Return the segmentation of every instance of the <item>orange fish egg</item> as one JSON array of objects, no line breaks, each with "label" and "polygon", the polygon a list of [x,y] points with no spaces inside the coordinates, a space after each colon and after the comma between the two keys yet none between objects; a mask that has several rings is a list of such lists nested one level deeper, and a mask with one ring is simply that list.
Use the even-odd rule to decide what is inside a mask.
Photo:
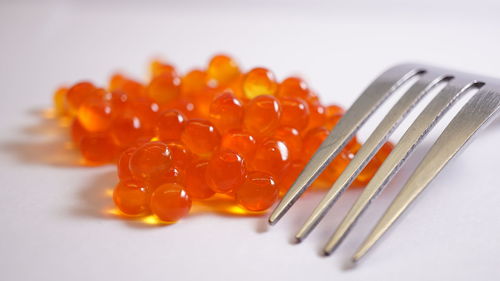
[{"label": "orange fish egg", "polygon": [[281,126],[277,129],[274,137],[275,139],[283,141],[286,145],[289,151],[290,156],[289,157],[294,160],[301,158],[302,146],[302,138],[298,130],[292,127]]},{"label": "orange fish egg", "polygon": [[246,179],[242,185],[236,189],[235,193],[236,201],[244,208],[251,211],[263,211],[272,206],[278,197],[279,189],[273,177],[269,174],[264,172],[255,171],[249,173]]},{"label": "orange fish egg", "polygon": [[310,96],[310,91],[308,86],[305,81],[298,77],[288,77],[280,83],[277,94],[278,97],[291,97],[300,98],[306,101]]},{"label": "orange fish egg", "polygon": [[307,129],[312,129],[317,127],[324,126],[326,121],[327,116],[326,115],[326,110],[324,106],[319,103],[314,103],[308,102],[308,104],[310,112],[309,123]]},{"label": "orange fish egg", "polygon": [[326,128],[322,127],[316,127],[316,128],[309,130],[307,134],[305,136],[303,140],[303,156],[305,161],[307,162],[313,155],[319,147],[324,140],[328,137],[329,133],[329,132]]},{"label": "orange fish egg", "polygon": [[192,163],[188,169],[187,169],[185,181],[185,188],[190,197],[194,199],[205,199],[209,198],[215,194],[215,193],[209,186],[204,175],[206,175],[207,167],[209,162],[203,161],[201,162]]},{"label": "orange fish egg", "polygon": [[280,99],[281,109],[282,107],[282,112],[280,122],[283,126],[293,127],[300,131],[304,130],[307,126],[309,121],[309,116],[310,114],[308,104],[300,98],[286,97]]},{"label": "orange fish egg", "polygon": [[295,181],[306,165],[300,160],[295,160],[297,161],[292,161],[283,171],[279,178],[278,184],[279,186],[280,195],[283,196],[289,189]]},{"label": "orange fish egg", "polygon": [[243,183],[246,175],[246,166],[242,157],[238,154],[232,151],[218,151],[208,163],[207,169],[205,174],[208,185],[214,192],[223,193],[228,193],[230,192]]},{"label": "orange fish egg", "polygon": [[157,122],[160,115],[160,108],[159,104],[154,101],[150,99],[145,97],[137,98],[132,100],[129,104],[125,114],[132,114],[139,117],[143,122],[143,127],[149,127],[149,129],[153,129]]},{"label": "orange fish egg", "polygon": [[266,172],[272,175],[276,178],[277,176],[281,175],[282,171],[287,167],[291,159],[289,150],[286,144],[282,141],[273,138],[269,138],[259,143],[255,155],[255,157],[251,160],[250,165],[251,169],[254,170]]},{"label": "orange fish egg", "polygon": [[345,112],[345,111],[342,107],[338,105],[332,104],[333,105],[326,106],[325,111],[326,109],[326,114],[328,117],[339,114],[344,114]]},{"label": "orange fish egg", "polygon": [[[112,123],[113,119],[113,112],[111,103],[102,96],[98,94],[93,94],[88,96],[85,100],[80,106],[78,112],[78,118],[83,127],[87,130],[91,132],[101,132],[105,131],[109,129]],[[100,89],[95,91],[101,91]]]},{"label": "orange fish egg", "polygon": [[184,96],[188,96],[195,95],[203,91],[207,86],[207,75],[205,71],[204,71],[196,69],[192,70],[182,77],[181,84],[181,91]]},{"label": "orange fish egg", "polygon": [[120,147],[124,148],[132,146],[136,144],[138,140],[144,138],[150,140],[153,136],[153,131],[149,128],[145,126],[143,121],[139,117],[127,114],[117,117],[114,119],[110,129],[110,134],[116,144]]},{"label": "orange fish egg", "polygon": [[251,100],[246,106],[245,111],[243,122],[245,129],[250,133],[258,137],[267,136],[273,135],[276,129],[279,125],[281,114],[281,107],[279,102],[274,96],[262,95],[264,96],[259,96]]},{"label": "orange fish egg", "polygon": [[150,73],[151,77],[155,77],[164,74],[168,74],[173,76],[177,76],[177,73],[175,68],[173,65],[163,62],[159,60],[153,60],[150,64]]},{"label": "orange fish egg", "polygon": [[175,75],[168,73],[163,73],[151,79],[147,88],[148,96],[156,102],[160,104],[164,104],[170,102],[174,100],[180,96],[180,87],[181,81],[179,77]]},{"label": "orange fish egg", "polygon": [[247,98],[252,99],[258,96],[265,95],[275,95],[278,87],[274,74],[268,69],[259,67],[251,70],[246,74],[242,82],[242,87],[245,94]]},{"label": "orange fish egg", "polygon": [[327,117],[324,125],[327,129],[331,130],[336,126],[339,121],[343,116],[343,114],[339,113]]},{"label": "orange fish egg", "polygon": [[150,202],[149,206],[152,213],[156,215],[160,220],[167,222],[175,222],[187,215],[191,207],[192,203],[191,199],[183,186],[175,183],[168,183],[162,185],[155,189],[151,195]]},{"label": "orange fish egg", "polygon": [[132,155],[135,151],[137,147],[129,147],[129,148],[123,151],[118,159],[117,166],[117,170],[118,176],[120,180],[129,180],[133,178],[132,174],[130,170],[130,159]]},{"label": "orange fish egg", "polygon": [[254,157],[255,153],[257,147],[255,138],[251,135],[247,133],[240,131],[232,131],[225,134],[222,139],[221,148],[225,150],[230,150],[235,152],[239,154],[246,160],[252,159]]},{"label": "orange fish egg", "polygon": [[171,109],[166,111],[161,114],[158,120],[156,127],[156,134],[160,140],[165,142],[172,141],[176,141],[180,140],[182,132],[185,126],[186,118],[183,113],[175,109]]},{"label": "orange fish egg", "polygon": [[228,85],[231,81],[235,79],[239,76],[240,72],[239,68],[236,62],[230,57],[226,55],[215,55],[210,61],[207,70],[207,79],[212,85],[212,83],[216,86],[224,86]]},{"label": "orange fish egg", "polygon": [[139,97],[144,96],[146,91],[146,87],[141,83],[135,80],[118,73],[112,76],[109,83],[109,91],[121,91],[131,97]]},{"label": "orange fish egg", "polygon": [[67,93],[67,100],[68,106],[72,113],[76,114],[77,113],[79,108],[88,96],[92,94],[92,93],[96,88],[92,83],[85,81],[74,84],[71,88],[70,87]]},{"label": "orange fish egg", "polygon": [[66,100],[68,89],[69,88],[64,87],[60,87],[54,92],[53,99],[53,103],[55,112],[57,116],[63,116],[68,114],[68,106]]},{"label": "orange fish egg", "polygon": [[392,151],[394,148],[394,144],[388,141],[384,143],[376,154],[375,157],[377,157],[381,162],[385,161],[385,160]]},{"label": "orange fish egg", "polygon": [[82,125],[78,119],[74,119],[71,125],[71,138],[73,143],[76,147],[80,147],[80,143],[83,137],[90,134]]},{"label": "orange fish egg", "polygon": [[184,129],[181,135],[181,140],[191,152],[203,158],[207,158],[211,156],[216,148],[220,145],[221,137],[219,133],[215,127],[212,123],[206,120],[200,119],[192,119],[187,121]]},{"label": "orange fish egg", "polygon": [[344,150],[339,153],[320,175],[317,180],[321,182],[321,186],[328,188],[334,183],[350,162],[351,158],[350,154]]},{"label": "orange fish egg", "polygon": [[239,100],[234,96],[230,93],[226,92],[217,97],[213,100],[210,106],[209,120],[217,127],[219,131],[223,133],[232,130],[238,129],[242,127],[243,113],[243,106]]},{"label": "orange fish egg", "polygon": [[185,171],[191,163],[192,159],[193,161],[193,156],[189,150],[187,149],[185,145],[179,142],[168,142],[167,146],[172,156],[172,164],[176,167],[177,167],[183,171]]},{"label": "orange fish egg", "polygon": [[143,181],[152,181],[156,182],[160,181],[166,176],[165,173],[172,167],[172,157],[171,152],[166,144],[162,142],[149,142],[137,148],[137,150],[131,155],[129,165],[131,173],[135,179]]},{"label": "orange fish egg", "polygon": [[196,109],[194,104],[190,99],[184,98],[179,98],[177,99],[161,106],[160,109],[161,112],[174,109],[179,111],[184,114],[187,118],[193,118],[195,117]]},{"label": "orange fish egg", "polygon": [[124,92],[120,90],[114,90],[116,91],[107,92],[104,97],[105,100],[109,102],[112,108],[114,115],[118,115],[123,114],[125,110],[129,104],[129,96]]},{"label": "orange fish egg", "polygon": [[373,177],[382,163],[377,157],[373,157],[370,161],[361,172],[356,179],[354,183],[354,186],[366,186]]},{"label": "orange fish egg", "polygon": [[117,150],[115,145],[111,138],[108,134],[102,133],[96,133],[83,136],[80,142],[80,150],[83,157],[87,163],[92,165],[109,163],[113,161]]},{"label": "orange fish egg", "polygon": [[146,213],[148,210],[148,198],[146,188],[130,180],[120,181],[115,188],[113,192],[113,200],[118,209],[125,214],[130,215],[138,215]]}]

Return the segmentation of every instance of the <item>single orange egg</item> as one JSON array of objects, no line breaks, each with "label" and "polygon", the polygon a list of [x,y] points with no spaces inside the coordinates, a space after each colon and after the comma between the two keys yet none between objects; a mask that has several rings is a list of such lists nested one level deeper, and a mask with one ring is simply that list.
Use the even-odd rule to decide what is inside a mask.
[{"label": "single orange egg", "polygon": [[280,83],[277,94],[278,97],[291,97],[300,98],[304,100],[308,100],[310,96],[310,91],[308,86],[306,82],[302,79],[298,77],[288,77]]},{"label": "single orange egg", "polygon": [[230,131],[224,135],[222,139],[221,148],[225,150],[230,150],[235,152],[242,156],[247,161],[254,157],[257,146],[255,138],[251,135],[247,133],[240,131]]},{"label": "single orange egg", "polygon": [[143,120],[136,116],[127,114],[125,115],[119,116],[114,119],[110,129],[110,134],[116,144],[120,147],[124,148],[136,145],[139,140],[144,139],[150,140],[153,136],[153,131],[149,128],[145,126]]},{"label": "single orange egg", "polygon": [[209,186],[204,175],[206,175],[207,167],[209,162],[203,161],[200,162],[192,163],[187,170],[185,182],[186,193],[187,192],[191,198],[196,199],[205,199],[209,198],[215,194],[215,193]]},{"label": "single orange egg", "polygon": [[161,220],[167,222],[175,222],[187,215],[190,209],[192,204],[191,199],[183,186],[175,183],[168,183],[162,185],[155,189],[151,196],[150,203],[150,210]]},{"label": "single orange egg", "polygon": [[123,151],[118,159],[117,166],[117,170],[118,176],[120,180],[129,180],[133,178],[132,174],[130,170],[130,159],[132,155],[135,151],[137,147],[129,147],[129,148]]},{"label": "single orange egg", "polygon": [[251,211],[263,211],[272,206],[278,197],[279,189],[273,177],[269,174],[264,172],[255,171],[249,173],[246,179],[242,185],[236,189],[235,193],[236,201],[244,208]]},{"label": "single orange egg", "polygon": [[204,90],[207,86],[207,73],[202,70],[195,69],[192,70],[182,77],[181,84],[181,89],[182,95],[187,96],[197,95]]},{"label": "single orange egg", "polygon": [[84,81],[75,84],[70,88],[69,89],[67,93],[67,100],[68,106],[72,113],[76,114],[77,113],[79,108],[84,101],[96,88],[91,82]]},{"label": "single orange egg", "polygon": [[300,98],[289,97],[285,97],[280,99],[281,109],[282,107],[282,112],[280,121],[281,125],[295,128],[300,131],[304,130],[307,126],[309,122],[309,116],[310,114],[308,104]]},{"label": "single orange egg", "polygon": [[[78,118],[83,127],[87,130],[91,132],[101,132],[105,131],[109,129],[112,123],[114,117],[111,103],[107,100],[103,98],[105,93],[96,93],[88,96],[83,102],[80,106],[78,112]],[[95,91],[104,92],[104,90],[99,89]]]},{"label": "single orange egg", "polygon": [[246,175],[246,166],[242,157],[238,154],[232,151],[218,151],[208,163],[207,169],[205,174],[208,185],[214,192],[223,193],[228,193],[243,183]]},{"label": "single orange egg", "polygon": [[113,194],[113,200],[118,209],[125,214],[130,215],[140,215],[148,212],[148,199],[146,188],[130,180],[120,181],[115,188]]},{"label": "single orange egg", "polygon": [[159,139],[166,142],[171,141],[179,141],[186,122],[186,118],[183,113],[177,110],[172,109],[166,111],[161,114],[158,120],[156,128],[156,133]]},{"label": "single orange egg", "polygon": [[322,127],[316,127],[316,128],[309,130],[307,134],[305,136],[303,140],[303,160],[307,163],[314,154],[324,140],[328,137],[329,133],[329,132],[326,128]]},{"label": "single orange egg", "polygon": [[211,156],[215,150],[220,144],[221,138],[220,134],[212,123],[206,120],[200,119],[192,119],[187,121],[184,129],[181,135],[181,140],[186,146],[190,151],[202,158],[207,158]]},{"label": "single orange egg", "polygon": [[180,96],[180,87],[181,81],[179,77],[175,75],[168,73],[162,73],[152,79],[149,84],[147,88],[148,96],[156,102],[160,104],[164,104],[170,102],[174,100]]},{"label": "single orange egg", "polygon": [[240,73],[239,67],[238,66],[234,59],[226,55],[215,55],[210,61],[207,70],[207,78],[209,82],[215,86],[227,86],[230,82],[238,77]]},{"label": "single orange egg", "polygon": [[109,91],[121,91],[131,97],[138,97],[145,96],[146,92],[146,87],[141,83],[133,79],[121,74],[117,73],[112,76],[109,83]]},{"label": "single orange egg", "polygon": [[257,137],[269,136],[273,135],[276,129],[279,125],[281,114],[281,107],[279,102],[274,96],[262,95],[264,96],[259,96],[250,101],[246,107],[243,122],[244,126],[247,131]]},{"label": "single orange egg", "polygon": [[172,165],[172,157],[171,152],[166,144],[162,142],[149,142],[137,148],[135,152],[131,156],[129,164],[130,170],[134,178],[138,180],[159,182],[164,178],[166,173]]},{"label": "single orange egg", "polygon": [[279,176],[282,172],[289,164],[291,160],[289,150],[286,144],[282,141],[273,138],[269,138],[259,143],[255,155],[255,157],[251,160],[250,165],[251,169],[254,170],[266,172],[270,174],[275,178]]},{"label": "single orange egg", "polygon": [[302,152],[302,138],[298,130],[292,127],[280,126],[276,131],[274,137],[275,139],[283,141],[286,145],[288,149],[289,153],[289,158],[293,160],[300,159]]},{"label": "single orange egg", "polygon": [[308,130],[318,127],[325,126],[326,118],[327,118],[326,114],[326,110],[324,106],[322,104],[318,103],[314,103],[308,102],[309,110],[310,110],[309,123],[307,127]]},{"label": "single orange egg", "polygon": [[112,162],[116,154],[117,149],[114,143],[109,135],[104,133],[96,133],[83,136],[80,142],[80,150],[83,157],[87,163],[93,165],[100,164],[104,164]]},{"label": "single orange egg", "polygon": [[265,95],[275,95],[278,87],[274,74],[268,69],[259,67],[251,70],[246,74],[243,80],[242,85],[243,90],[247,98],[252,99],[258,96]]},{"label": "single orange egg", "polygon": [[173,76],[177,76],[176,68],[172,65],[155,59],[150,64],[150,73],[151,77],[155,77],[166,73]]},{"label": "single orange egg", "polygon": [[210,111],[209,120],[216,126],[219,131],[223,133],[232,130],[238,129],[242,127],[243,115],[243,106],[239,100],[229,92],[225,92],[217,97],[213,100],[210,106]]}]

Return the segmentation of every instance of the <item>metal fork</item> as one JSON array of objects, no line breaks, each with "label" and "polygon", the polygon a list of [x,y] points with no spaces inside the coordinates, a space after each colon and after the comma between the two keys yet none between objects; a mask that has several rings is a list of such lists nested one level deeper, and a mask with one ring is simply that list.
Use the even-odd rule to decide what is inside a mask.
[{"label": "metal fork", "polygon": [[416,80],[390,110],[366,141],[312,213],[295,237],[300,242],[309,234],[326,214],[339,197],[349,186],[405,117],[424,96],[439,85],[446,84],[419,115],[400,139],[340,224],[324,248],[324,252],[327,256],[334,251],[346,236],[360,216],[372,201],[385,187],[405,162],[418,144],[457,100],[467,92],[474,90],[474,94],[455,116],[435,142],[371,232],[353,256],[352,261],[356,262],[363,257],[443,168],[470,140],[474,135],[500,112],[500,80],[427,65],[415,64],[403,64],[392,67],[375,79],[349,109],[319,148],[281,201],[270,215],[269,222],[272,226],[281,218],[326,167],[337,155],[378,107],[391,95],[409,81]]}]

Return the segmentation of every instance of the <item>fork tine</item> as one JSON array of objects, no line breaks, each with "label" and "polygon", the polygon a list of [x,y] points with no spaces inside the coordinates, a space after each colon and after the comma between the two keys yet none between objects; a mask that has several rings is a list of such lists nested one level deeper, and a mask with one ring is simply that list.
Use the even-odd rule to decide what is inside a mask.
[{"label": "fork tine", "polygon": [[319,175],[321,172],[343,148],[356,132],[380,105],[383,101],[393,93],[407,81],[423,72],[414,65],[408,64],[406,65],[398,65],[386,71],[375,80],[354,103],[327,138],[322,144],[288,191],[271,214],[269,218],[269,222],[272,226],[281,218],[296,201],[305,190]]},{"label": "fork tine", "polygon": [[421,75],[419,79],[397,102],[391,109],[363,145],[327,193],[314,210],[310,216],[296,235],[296,239],[300,241],[306,238],[307,236],[315,227],[326,214],[340,196],[348,187],[375,154],[378,150],[413,107],[424,96],[442,81],[449,78],[433,71],[429,71]]},{"label": "fork tine", "polygon": [[324,254],[330,254],[335,250],[345,237],[359,217],[373,200],[385,187],[399,169],[405,162],[414,149],[441,118],[458,98],[470,89],[479,86],[477,83],[470,83],[468,79],[453,78],[446,86],[426,107],[419,115],[401,138],[398,143],[360,195],[340,224],[324,248]]},{"label": "fork tine", "polygon": [[500,94],[497,93],[490,89],[481,88],[467,103],[452,120],[420,163],[403,188],[394,200],[367,238],[353,256],[352,261],[356,262],[360,260],[392,225],[415,199],[428,185],[450,160],[470,141],[472,136],[483,126],[493,119],[494,115],[500,111]]}]

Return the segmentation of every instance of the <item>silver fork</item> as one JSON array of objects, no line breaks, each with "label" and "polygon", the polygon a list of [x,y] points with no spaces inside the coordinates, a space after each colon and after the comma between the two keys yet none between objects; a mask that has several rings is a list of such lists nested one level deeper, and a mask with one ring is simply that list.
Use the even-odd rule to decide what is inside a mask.
[{"label": "silver fork", "polygon": [[372,201],[385,187],[401,167],[418,144],[456,101],[467,92],[473,90],[477,91],[455,116],[435,142],[371,232],[353,256],[352,261],[356,262],[361,259],[391,226],[452,158],[467,144],[473,135],[495,117],[500,110],[500,80],[427,65],[413,64],[402,64],[389,69],[372,82],[346,113],[319,148],[281,201],[270,215],[269,222],[272,226],[281,218],[318,176],[322,171],[337,155],[378,107],[393,93],[411,80],[416,80],[391,109],[363,145],[315,209],[295,237],[300,242],[309,234],[326,214],[339,197],[349,186],[409,112],[426,94],[439,85],[446,84],[419,115],[404,134],[370,181],[338,227],[324,248],[324,252],[327,256],[334,251],[346,236],[360,216]]}]

